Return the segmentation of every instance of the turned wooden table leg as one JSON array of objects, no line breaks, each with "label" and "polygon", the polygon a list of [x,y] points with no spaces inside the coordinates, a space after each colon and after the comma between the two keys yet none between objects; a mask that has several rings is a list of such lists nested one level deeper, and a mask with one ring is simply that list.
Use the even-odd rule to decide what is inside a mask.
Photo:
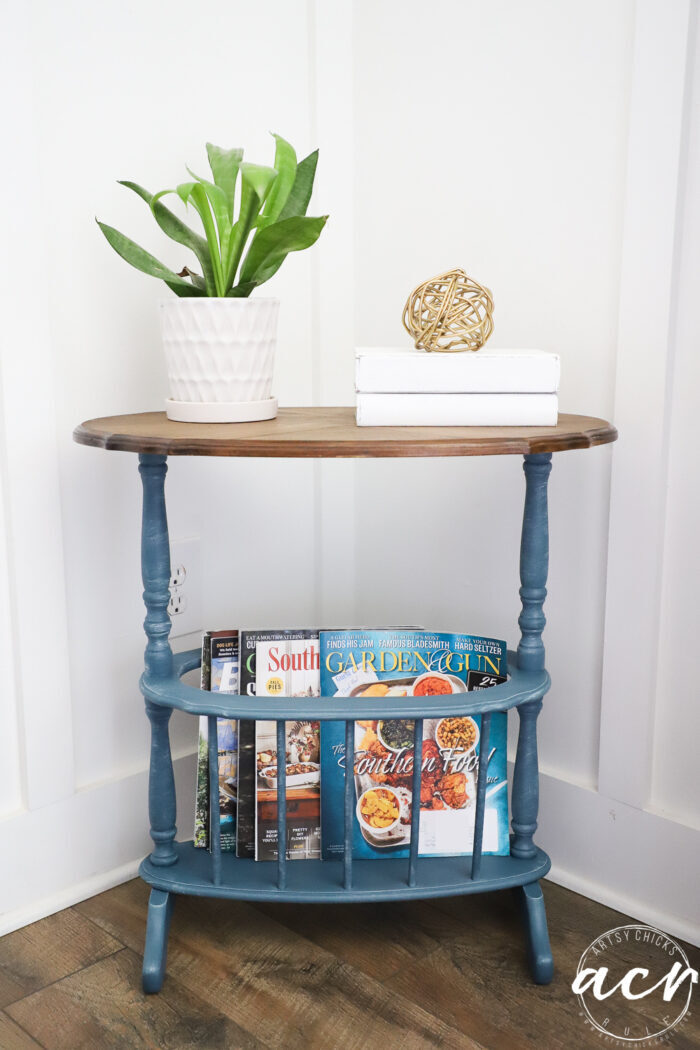
[{"label": "turned wooden table leg", "polygon": [[[522,532],[520,565],[522,610],[519,620],[521,639],[518,648],[518,666],[524,670],[543,670],[546,663],[542,634],[546,622],[543,607],[546,596],[549,545],[548,534],[547,484],[551,468],[551,453],[526,455],[524,461],[526,492]],[[513,780],[511,855],[526,859],[535,857],[537,851],[533,839],[537,826],[539,798],[537,739],[536,725],[543,699],[537,698],[518,707],[520,725]],[[552,978],[553,966],[542,891],[537,881],[520,888],[519,893],[528,941],[530,965],[536,983],[548,983]]]},{"label": "turned wooden table leg", "polygon": [[[147,610],[144,627],[148,639],[145,654],[145,670],[151,675],[167,677],[172,673],[172,653],[168,638],[171,626],[167,609],[169,601],[170,557],[164,486],[167,467],[166,456],[141,454],[139,469],[143,485],[142,556],[143,599]],[[176,796],[168,727],[172,709],[146,701],[146,710],[151,726],[149,793],[150,835],[155,845],[149,859],[154,866],[166,867],[178,861],[174,843],[176,832]],[[172,904],[171,894],[152,889],[149,905],[143,973],[144,992],[157,992],[160,988],[164,977],[168,930]]]},{"label": "turned wooden table leg", "polygon": [[159,992],[164,981],[167,955],[167,941],[174,898],[173,894],[152,888],[150,895],[148,909],[147,925],[142,974],[142,987],[145,994],[154,994]]}]

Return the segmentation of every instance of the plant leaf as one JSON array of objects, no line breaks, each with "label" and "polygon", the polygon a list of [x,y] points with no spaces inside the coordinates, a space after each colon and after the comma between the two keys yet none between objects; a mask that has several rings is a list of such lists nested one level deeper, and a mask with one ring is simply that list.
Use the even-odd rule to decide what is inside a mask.
[{"label": "plant leaf", "polygon": [[253,280],[252,282],[241,283],[231,288],[227,293],[227,297],[237,298],[238,297],[248,297],[257,285]]},{"label": "plant leaf", "polygon": [[187,294],[200,294],[197,290],[192,293],[193,286],[183,279],[130,239],[111,226],[96,220],[108,242],[121,257],[137,269],[145,273],[165,281],[171,289],[179,288],[188,290]]},{"label": "plant leaf", "polygon": [[269,190],[269,186],[274,176],[274,170],[244,163],[240,165],[242,187],[239,217],[232,230],[225,266],[225,286],[227,291],[232,287],[240,261],[248,236],[256,221],[264,200],[257,191],[256,186],[264,195]]},{"label": "plant leaf", "polygon": [[188,226],[184,222],[162,203],[160,199],[164,194],[176,191],[162,191],[155,196],[139,185],[130,181],[122,180],[120,184],[130,189],[143,199],[150,207],[153,215],[163,232],[172,239],[193,251],[201,265],[208,294],[213,296],[216,290],[207,241]]},{"label": "plant leaf", "polygon": [[291,144],[278,135],[274,134],[276,145],[275,159],[274,166],[277,171],[277,175],[269,191],[264,207],[264,214],[258,221],[258,227],[263,228],[277,219],[289,195],[295,180],[297,163],[296,154]]},{"label": "plant leaf", "polygon": [[198,289],[203,293],[206,294],[206,285],[203,277],[190,269],[186,266],[176,275],[183,278],[189,277],[194,287]]},{"label": "plant leaf", "polygon": [[262,207],[272,186],[277,175],[277,169],[245,162],[240,164],[240,171],[243,182],[248,184],[256,194],[260,201]]},{"label": "plant leaf", "polygon": [[221,296],[225,295],[225,284],[220,243],[217,236],[217,228],[206,188],[198,180],[196,182],[184,183],[177,186],[177,193],[186,204],[192,203],[200,217],[204,228],[213,270],[216,295]]},{"label": "plant leaf", "polygon": [[254,280],[257,284],[261,284],[274,274],[289,253],[310,247],[318,238],[329,216],[313,218],[298,216],[293,216],[272,224],[258,231],[247,254],[240,274],[241,282]]},{"label": "plant leaf", "polygon": [[242,160],[244,152],[242,148],[235,148],[228,150],[227,150],[207,142],[206,146],[208,158],[215,184],[224,192],[228,207],[229,219],[233,222],[235,187],[240,164]]},{"label": "plant leaf", "polygon": [[231,229],[231,218],[229,214],[226,195],[222,189],[210,181],[198,176],[188,168],[187,170],[204,189],[211,206],[216,222],[220,243],[229,238]]},{"label": "plant leaf", "polygon": [[[186,183],[177,184],[175,191],[186,206],[189,202],[192,191],[196,183],[194,182],[190,182]],[[164,194],[170,191],[162,191]]]},{"label": "plant leaf", "polygon": [[317,149],[297,164],[294,182],[285,204],[279,215],[280,220],[293,216],[305,216],[312,192],[318,158],[318,150]]},{"label": "plant leaf", "polygon": [[207,293],[204,291],[193,285],[185,283],[185,285],[176,285],[169,281],[165,282],[172,291],[179,297],[206,297]]}]

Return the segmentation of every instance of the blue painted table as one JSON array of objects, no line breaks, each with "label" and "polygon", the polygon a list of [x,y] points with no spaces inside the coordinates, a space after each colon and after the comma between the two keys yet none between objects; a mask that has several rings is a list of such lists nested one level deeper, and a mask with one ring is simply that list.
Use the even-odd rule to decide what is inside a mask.
[{"label": "blue painted table", "polygon": [[[168,421],[162,412],[93,419],[75,429],[74,440],[87,445],[138,453],[143,488],[142,559],[147,644],[141,686],[151,727],[149,806],[153,852],[141,863],[140,876],[151,886],[143,969],[144,991],[159,992],[165,975],[168,929],[176,894],[268,901],[315,902],[353,902],[441,897],[510,888],[516,892],[522,907],[531,972],[536,983],[549,983],[554,972],[540,880],[549,870],[550,858],[534,844],[538,807],[538,771],[536,721],[550,683],[544,664],[543,628],[548,564],[547,486],[553,452],[614,442],[617,431],[603,420],[562,414],[555,428],[356,428],[353,409],[341,408],[282,409],[276,420],[249,424],[185,424]],[[396,860],[353,861],[350,846],[353,811],[352,763],[345,765],[345,859],[288,863],[282,849],[277,864],[258,863],[221,853],[218,821],[212,821],[212,852],[194,848],[192,842],[176,842],[176,801],[168,725],[173,708],[209,719],[210,797],[218,797],[217,718],[255,719],[261,710],[249,697],[206,692],[184,684],[180,677],[200,664],[200,650],[173,655],[169,643],[170,554],[164,488],[168,455],[200,455],[313,458],[498,455],[524,455],[525,497],[520,556],[521,636],[516,653],[509,653],[510,678],[506,683],[470,695],[366,700],[362,705],[364,718],[415,718],[414,754],[421,754],[424,717],[481,715],[481,748],[488,750],[491,713],[518,708],[519,732],[513,777],[511,851],[508,857],[481,856],[486,784],[485,763],[478,774],[472,857],[418,858],[419,806],[412,807],[410,856],[407,862]],[[345,699],[265,699],[265,719],[277,721],[277,750],[284,754],[284,720],[305,718],[346,722],[346,752],[351,753],[353,724]],[[286,773],[283,763],[279,769],[278,842],[285,839]],[[420,794],[420,763],[414,763],[414,795]]]}]

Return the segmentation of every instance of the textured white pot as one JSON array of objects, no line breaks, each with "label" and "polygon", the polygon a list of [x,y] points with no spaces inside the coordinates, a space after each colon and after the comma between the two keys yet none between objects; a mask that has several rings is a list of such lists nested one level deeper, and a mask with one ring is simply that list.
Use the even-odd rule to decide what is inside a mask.
[{"label": "textured white pot", "polygon": [[271,396],[279,301],[271,298],[193,298],[164,299],[160,305],[161,328],[168,375],[170,398],[165,402],[168,418],[190,422],[235,422],[274,418],[277,413],[277,400]]}]

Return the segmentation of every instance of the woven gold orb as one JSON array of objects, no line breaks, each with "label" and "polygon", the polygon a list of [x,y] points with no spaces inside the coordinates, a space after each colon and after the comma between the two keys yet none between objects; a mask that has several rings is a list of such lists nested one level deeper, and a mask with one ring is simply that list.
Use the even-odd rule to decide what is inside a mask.
[{"label": "woven gold orb", "polygon": [[494,303],[492,294],[489,289],[472,279],[462,269],[454,269],[430,279],[417,287],[408,298],[404,309],[403,324],[414,340],[416,349],[445,352],[476,351],[486,343],[493,330],[493,317]]}]

